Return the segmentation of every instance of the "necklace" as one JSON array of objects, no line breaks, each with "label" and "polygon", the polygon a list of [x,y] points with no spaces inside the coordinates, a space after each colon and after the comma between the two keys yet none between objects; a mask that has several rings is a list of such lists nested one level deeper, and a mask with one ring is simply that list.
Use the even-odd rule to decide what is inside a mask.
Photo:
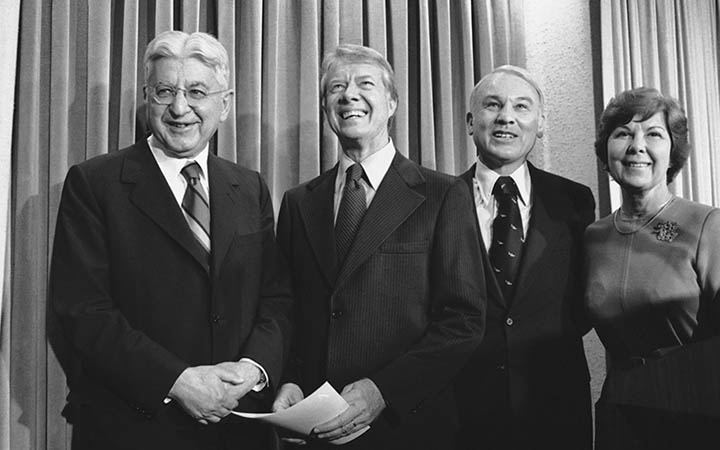
[{"label": "necklace", "polygon": [[627,229],[623,229],[623,228],[618,222],[618,217],[620,214],[621,208],[619,208],[614,212],[613,217],[613,223],[614,227],[618,233],[622,235],[626,235],[633,234],[640,230],[644,228],[660,215],[663,210],[668,206],[675,197],[671,196],[667,201],[665,201],[653,215],[639,225],[634,228],[628,225]]}]

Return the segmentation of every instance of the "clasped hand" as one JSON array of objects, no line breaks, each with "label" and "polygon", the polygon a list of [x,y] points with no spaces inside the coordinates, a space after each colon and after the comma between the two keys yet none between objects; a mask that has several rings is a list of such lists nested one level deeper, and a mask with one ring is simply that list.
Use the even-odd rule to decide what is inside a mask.
[{"label": "clasped hand", "polygon": [[260,370],[254,365],[245,361],[226,362],[211,366],[202,366],[190,367],[183,371],[170,390],[169,397],[178,402],[189,415],[204,424],[216,423],[229,414],[238,405],[238,401],[254,387],[260,378]]},{"label": "clasped hand", "polygon": [[[340,395],[345,399],[349,406],[345,411],[329,421],[315,427],[312,432],[311,438],[322,440],[332,441],[356,432],[371,424],[385,408],[386,404],[380,391],[372,380],[365,378],[345,386]],[[274,411],[285,409],[289,407],[303,399],[303,393],[297,385],[289,383],[280,388],[273,406]],[[299,444],[298,439],[284,439]]]}]

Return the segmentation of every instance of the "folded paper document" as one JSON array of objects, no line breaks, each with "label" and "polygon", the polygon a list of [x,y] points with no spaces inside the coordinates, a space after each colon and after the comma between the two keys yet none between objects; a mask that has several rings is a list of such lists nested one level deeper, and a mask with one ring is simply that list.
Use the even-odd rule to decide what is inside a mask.
[{"label": "folded paper document", "polygon": [[[233,414],[246,418],[261,420],[308,437],[314,427],[330,420],[343,412],[349,405],[329,383],[325,383],[301,401],[287,409],[271,413],[247,413],[233,411]],[[349,442],[358,437],[369,429],[369,425],[349,435],[330,442],[339,445]]]}]

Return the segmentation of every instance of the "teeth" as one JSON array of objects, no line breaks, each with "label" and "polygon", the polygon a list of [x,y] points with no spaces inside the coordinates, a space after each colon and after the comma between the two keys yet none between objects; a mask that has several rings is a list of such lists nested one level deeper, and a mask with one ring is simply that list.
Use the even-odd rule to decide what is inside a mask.
[{"label": "teeth", "polygon": [[355,110],[351,111],[348,111],[341,114],[342,119],[347,119],[353,117],[364,117],[367,113],[363,111]]},{"label": "teeth", "polygon": [[512,138],[516,137],[514,135],[510,133],[500,132],[494,132],[493,135],[494,137],[503,138]]},{"label": "teeth", "polygon": [[626,164],[630,167],[646,167],[650,165],[649,163],[628,163]]}]

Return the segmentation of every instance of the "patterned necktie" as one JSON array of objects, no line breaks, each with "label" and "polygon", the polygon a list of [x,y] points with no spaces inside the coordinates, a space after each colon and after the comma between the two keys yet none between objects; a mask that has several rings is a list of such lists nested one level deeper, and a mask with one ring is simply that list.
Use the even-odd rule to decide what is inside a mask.
[{"label": "patterned necktie", "polygon": [[363,167],[357,163],[349,167],[346,172],[346,179],[342,197],[339,208],[335,226],[335,232],[336,246],[339,266],[341,266],[345,260],[348,251],[354,239],[357,230],[367,208],[365,191],[360,181],[364,174]]},{"label": "patterned necktie", "polygon": [[208,198],[200,182],[201,167],[194,161],[187,164],[181,171],[181,173],[187,182],[186,190],[182,201],[182,205],[188,224],[196,239],[206,251],[208,257],[207,261],[209,262],[210,246],[210,214]]},{"label": "patterned necktie", "polygon": [[498,211],[493,223],[493,236],[489,254],[491,264],[497,280],[506,299],[510,299],[512,294],[520,260],[523,241],[524,243],[522,221],[518,205],[518,197],[519,193],[516,185],[512,178],[507,176],[502,176],[496,182],[492,192],[498,203]]}]

